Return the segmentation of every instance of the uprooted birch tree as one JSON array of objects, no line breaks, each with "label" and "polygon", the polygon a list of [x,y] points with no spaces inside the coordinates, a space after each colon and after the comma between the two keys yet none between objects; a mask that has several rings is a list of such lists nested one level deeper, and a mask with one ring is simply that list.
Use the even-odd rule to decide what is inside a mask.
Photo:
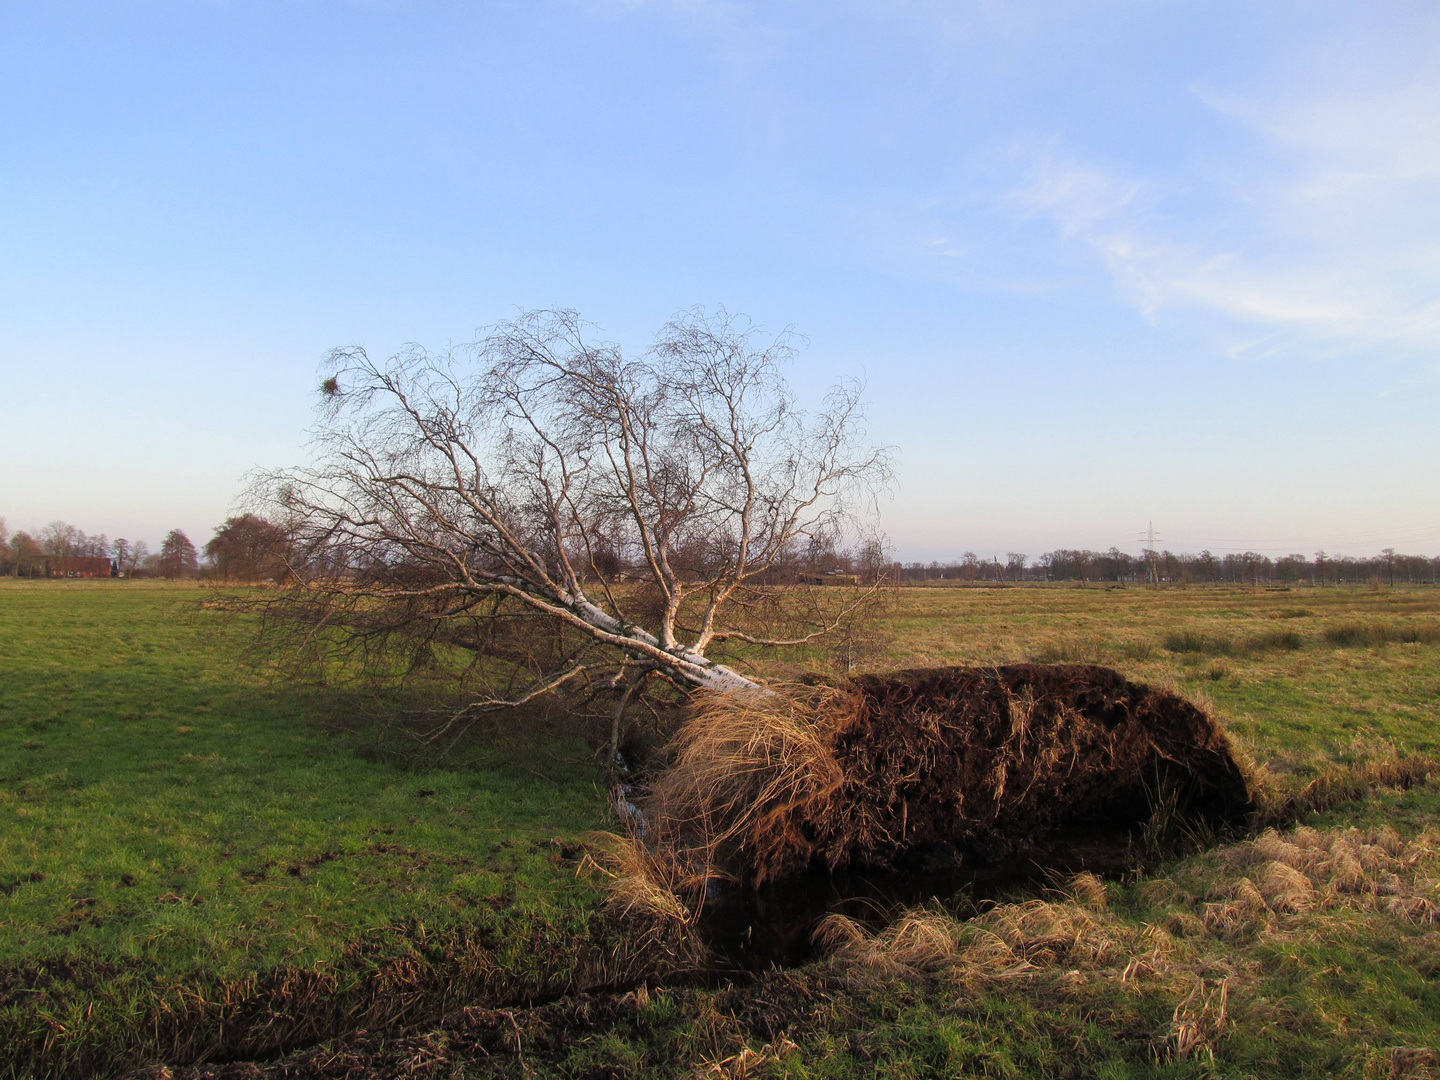
[{"label": "uprooted birch tree", "polygon": [[555,694],[604,703],[612,761],[626,708],[654,681],[679,689],[749,690],[758,683],[711,654],[727,648],[804,644],[843,624],[866,590],[806,590],[794,583],[806,552],[852,541],[873,515],[875,494],[889,482],[889,454],[867,443],[858,387],[836,386],[813,415],[798,409],[780,369],[794,351],[788,334],[768,341],[738,317],[696,310],[668,322],[645,355],[628,359],[617,345],[590,340],[587,326],[571,311],[537,311],[491,329],[472,346],[434,356],[414,347],[381,364],[358,348],[337,350],[329,357],[314,466],[267,475],[259,486],[293,537],[293,584],[264,602],[266,624],[319,654],[337,649],[390,663],[450,646],[471,657],[468,696],[431,735],[458,730],[465,720]]}]

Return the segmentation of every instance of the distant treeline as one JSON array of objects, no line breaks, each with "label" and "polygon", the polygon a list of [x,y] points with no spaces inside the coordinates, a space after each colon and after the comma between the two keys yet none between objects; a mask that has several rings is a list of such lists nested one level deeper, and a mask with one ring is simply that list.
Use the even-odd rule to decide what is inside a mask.
[{"label": "distant treeline", "polygon": [[[1401,554],[1390,547],[1371,557],[1291,554],[1277,559],[1254,552],[1222,555],[1145,551],[1133,555],[1115,548],[1102,552],[1080,549],[1057,549],[1032,558],[1020,552],[985,559],[971,552],[949,562],[892,562],[875,543],[850,554],[830,544],[813,544],[784,554],[765,578],[766,583],[871,584],[882,578],[904,584],[939,582],[1083,582],[1205,584],[1434,584],[1440,581],[1440,557]],[[257,582],[285,580],[292,568],[308,563],[284,529],[254,514],[228,517],[201,550],[179,529],[171,530],[154,553],[143,541],[111,540],[104,534],[90,535],[64,522],[53,522],[33,534],[21,531],[11,534],[0,517],[0,575],[31,577],[96,576],[71,569],[84,560],[109,559],[110,576]],[[638,560],[613,551],[591,556],[596,575],[614,581],[635,577]]]},{"label": "distant treeline", "polygon": [[76,577],[162,578],[167,579],[208,578],[239,581],[279,580],[287,574],[285,558],[290,546],[284,530],[254,515],[246,514],[229,518],[216,530],[214,535],[200,551],[181,529],[172,529],[153,553],[144,540],[111,539],[103,533],[93,535],[62,521],[54,521],[34,533],[23,531],[10,532],[4,518],[0,518],[0,575],[37,578]]},{"label": "distant treeline", "polygon": [[1320,551],[1313,555],[1291,554],[1276,559],[1254,552],[1219,556],[1205,550],[1197,554],[1165,551],[1132,554],[1113,548],[1104,552],[1076,549],[1057,549],[1032,559],[1021,553],[1008,553],[1004,562],[967,553],[957,562],[895,563],[895,574],[903,582],[955,581],[996,582],[1051,581],[1138,583],[1261,584],[1433,584],[1440,580],[1440,557],[1402,554],[1388,548],[1371,557],[1334,556]]}]

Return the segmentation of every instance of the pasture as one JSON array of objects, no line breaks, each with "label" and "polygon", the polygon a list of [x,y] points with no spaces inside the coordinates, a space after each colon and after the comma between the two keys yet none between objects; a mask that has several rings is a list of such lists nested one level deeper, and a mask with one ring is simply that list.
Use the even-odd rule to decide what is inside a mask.
[{"label": "pasture", "polygon": [[[1106,941],[1082,956],[1051,943],[1009,981],[980,966],[898,963],[884,941],[855,942],[826,961],[733,984],[656,987],[575,858],[583,834],[608,825],[604,777],[581,739],[558,730],[524,745],[476,743],[462,758],[417,766],[377,752],[364,704],[329,688],[275,682],[240,657],[243,633],[199,607],[200,590],[135,582],[0,582],[0,1048],[9,1075],[106,1075],[165,1062],[273,1060],[284,1075],[396,1075],[407,1060],[417,1075],[792,1075],[1291,1075],[1420,1076],[1440,1067],[1440,938],[1432,921],[1436,796],[1430,786],[1378,791],[1306,819],[1324,838],[1387,825],[1383,890],[1326,893],[1316,877],[1309,902],[1265,900],[1214,926],[1208,904],[1238,903],[1239,880],[1264,882],[1247,847],[1200,853],[1046,910],[1072,943]],[[1440,752],[1440,589],[1143,589],[1137,588],[902,588],[846,650],[862,669],[1034,661],[1099,663],[1204,701],[1277,786],[1295,791],[1332,770]],[[755,663],[768,678],[845,663],[827,646]],[[970,929],[918,928],[965,957]],[[1350,896],[1405,897],[1409,918],[1387,901],[1350,902]]]}]

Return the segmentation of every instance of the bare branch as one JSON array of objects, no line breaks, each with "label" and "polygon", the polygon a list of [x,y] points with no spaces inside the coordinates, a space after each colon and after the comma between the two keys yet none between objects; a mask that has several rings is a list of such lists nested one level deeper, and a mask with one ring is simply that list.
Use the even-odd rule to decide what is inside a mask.
[{"label": "bare branch", "polygon": [[[766,340],[741,317],[695,309],[668,322],[647,354],[630,359],[614,344],[596,341],[572,311],[539,311],[490,329],[473,346],[434,356],[413,345],[381,365],[357,348],[332,352],[326,370],[314,466],[263,478],[270,516],[286,529],[292,584],[265,605],[270,626],[289,625],[306,650],[387,664],[394,650],[462,649],[481,690],[457,716],[530,701],[594,679],[624,703],[651,674],[681,686],[736,690],[756,683],[706,655],[713,644],[730,641],[773,646],[806,643],[835,629],[865,601],[807,613],[782,601],[816,551],[835,553],[875,511],[875,493],[890,481],[890,453],[866,442],[859,386],[837,386],[814,417],[798,408],[780,371],[796,349],[793,333]],[[786,627],[765,626],[764,613],[783,610]]]}]

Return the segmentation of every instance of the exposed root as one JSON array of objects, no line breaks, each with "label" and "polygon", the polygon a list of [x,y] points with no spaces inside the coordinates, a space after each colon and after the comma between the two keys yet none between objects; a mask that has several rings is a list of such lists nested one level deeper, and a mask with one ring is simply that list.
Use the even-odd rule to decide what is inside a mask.
[{"label": "exposed root", "polygon": [[917,849],[996,859],[1059,829],[1142,825],[1163,805],[1170,826],[1200,819],[1212,826],[1242,822],[1251,805],[1245,782],[1217,725],[1201,710],[1178,696],[1129,682],[1113,671],[1095,666],[1022,666],[915,670],[761,695],[710,695],[677,736],[675,759],[644,798],[647,818],[663,842],[689,864],[757,885],[795,875],[818,863],[832,870],[852,865],[888,866]]}]

